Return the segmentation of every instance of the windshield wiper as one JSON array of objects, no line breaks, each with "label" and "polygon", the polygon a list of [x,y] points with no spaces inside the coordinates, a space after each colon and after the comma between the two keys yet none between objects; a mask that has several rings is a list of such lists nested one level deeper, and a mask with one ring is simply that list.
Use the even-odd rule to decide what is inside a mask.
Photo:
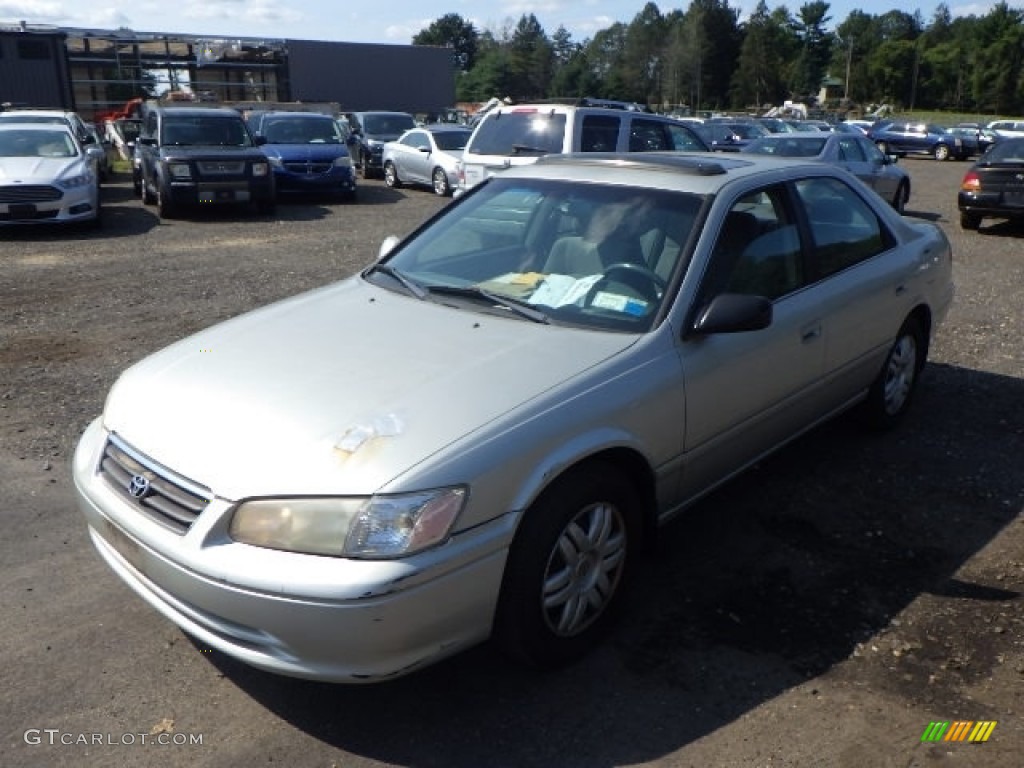
[{"label": "windshield wiper", "polygon": [[549,316],[543,312],[527,304],[512,298],[493,293],[475,285],[462,286],[437,285],[429,287],[428,292],[486,300],[503,309],[509,310],[522,317],[538,323],[549,324],[550,320]]},{"label": "windshield wiper", "polygon": [[515,154],[530,153],[534,153],[544,155],[549,154],[550,150],[546,148],[541,148],[523,144],[513,144],[511,148]]},{"label": "windshield wiper", "polygon": [[367,273],[375,271],[378,271],[393,278],[409,291],[412,295],[421,300],[426,299],[428,295],[424,287],[387,263],[376,263],[370,267]]}]

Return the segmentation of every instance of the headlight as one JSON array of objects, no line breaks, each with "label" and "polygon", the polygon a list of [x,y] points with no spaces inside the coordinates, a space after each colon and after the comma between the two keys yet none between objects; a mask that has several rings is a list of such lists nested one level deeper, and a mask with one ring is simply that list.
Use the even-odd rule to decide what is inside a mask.
[{"label": "headlight", "polygon": [[60,180],[56,183],[63,189],[75,189],[93,184],[94,178],[90,170],[86,172]]},{"label": "headlight", "polygon": [[252,164],[252,175],[255,177],[260,177],[268,175],[269,171],[269,163],[257,162]]},{"label": "headlight", "polygon": [[[270,165],[276,168],[282,168],[284,164],[282,159],[279,157],[267,157]],[[254,175],[259,175],[256,170],[254,165]]]},{"label": "headlight", "polygon": [[383,559],[410,555],[441,542],[447,537],[465,502],[466,488],[456,487],[399,495],[383,495],[359,498],[308,498],[255,500],[242,503],[234,512],[229,531],[234,540],[255,546],[319,555]]},{"label": "headlight", "polygon": [[168,163],[168,171],[171,177],[177,179],[187,179],[191,178],[191,173],[190,166],[186,163]]},{"label": "headlight", "polygon": [[338,157],[334,160],[333,165],[337,167],[352,167],[352,162],[350,157],[346,155]]}]

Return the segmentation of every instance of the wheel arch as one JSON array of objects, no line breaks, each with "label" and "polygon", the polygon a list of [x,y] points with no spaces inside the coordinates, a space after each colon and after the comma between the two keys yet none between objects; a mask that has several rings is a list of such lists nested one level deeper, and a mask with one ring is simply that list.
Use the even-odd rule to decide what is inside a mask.
[{"label": "wheel arch", "polygon": [[639,509],[641,537],[641,546],[652,540],[657,524],[657,498],[654,472],[645,456],[633,447],[622,445],[617,445],[596,450],[561,466],[557,471],[545,471],[543,482],[538,484],[520,508],[526,510],[558,483],[577,474],[583,474],[599,468],[610,468],[619,473],[636,493],[640,503]]}]

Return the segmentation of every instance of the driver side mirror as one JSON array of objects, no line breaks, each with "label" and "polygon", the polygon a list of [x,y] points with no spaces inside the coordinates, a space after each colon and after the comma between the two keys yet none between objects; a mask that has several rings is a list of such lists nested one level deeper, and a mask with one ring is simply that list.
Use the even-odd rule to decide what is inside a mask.
[{"label": "driver side mirror", "polygon": [[773,315],[773,306],[771,301],[763,296],[729,293],[724,293],[716,296],[700,311],[692,327],[693,333],[702,335],[744,332],[765,329],[771,324]]}]

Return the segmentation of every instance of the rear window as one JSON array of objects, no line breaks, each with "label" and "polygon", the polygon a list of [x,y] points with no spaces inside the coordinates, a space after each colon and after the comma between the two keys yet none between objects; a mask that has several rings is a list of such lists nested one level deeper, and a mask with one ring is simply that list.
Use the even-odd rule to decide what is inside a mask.
[{"label": "rear window", "polygon": [[392,115],[382,115],[368,114],[363,116],[363,128],[365,132],[372,135],[391,134],[399,134],[415,127],[415,123],[411,115],[396,114]]},{"label": "rear window", "polygon": [[566,127],[566,114],[530,111],[503,111],[488,117],[478,126],[467,148],[468,152],[485,155],[513,156],[517,155],[534,156],[562,152]]}]

